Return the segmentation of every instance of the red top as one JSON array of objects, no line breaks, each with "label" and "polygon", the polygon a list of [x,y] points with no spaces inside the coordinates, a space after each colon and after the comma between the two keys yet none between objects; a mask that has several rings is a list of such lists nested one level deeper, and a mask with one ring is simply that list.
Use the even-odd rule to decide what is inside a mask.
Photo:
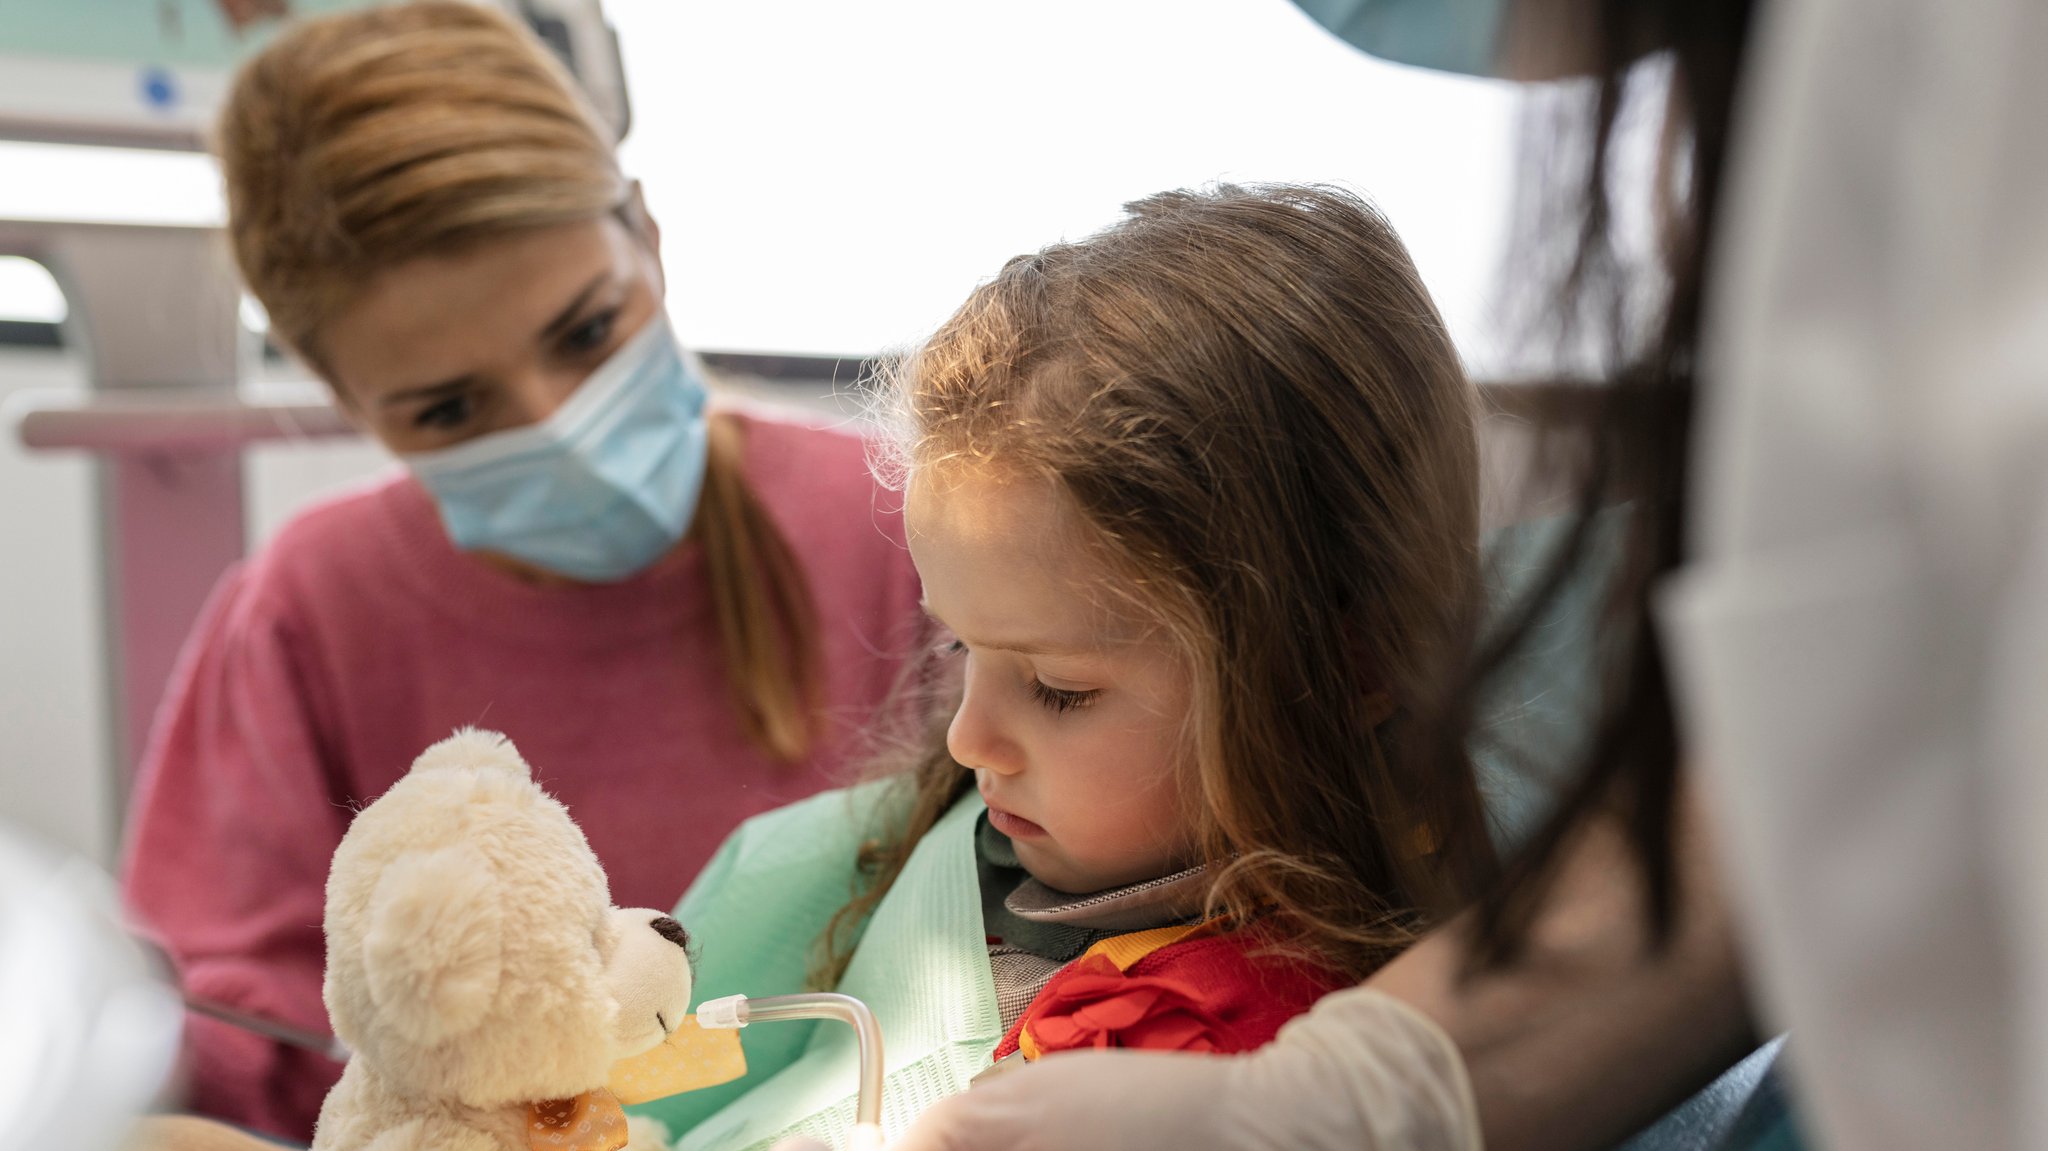
[{"label": "red top", "polygon": [[1221,933],[1198,932],[1154,949],[1138,941],[1163,933],[1147,932],[1104,941],[1054,974],[992,1054],[997,1061],[1022,1048],[1030,1060],[1059,1050],[1124,1048],[1230,1054],[1252,1050],[1271,1041],[1287,1021],[1309,1010],[1322,996],[1352,984],[1342,974],[1299,959],[1263,952],[1268,940],[1256,929]]},{"label": "red top", "polygon": [[[921,620],[918,584],[902,540],[899,497],[875,486],[856,436],[749,417],[744,474],[807,570],[820,624],[823,730],[809,763],[778,765],[747,740],[731,701],[700,555],[690,546],[623,584],[544,588],[525,583],[451,547],[427,493],[401,473],[332,497],[299,515],[268,547],[224,576],[184,652],[159,713],[134,796],[122,884],[133,916],[167,948],[189,992],[305,1029],[328,1030],[321,998],[324,883],[351,811],[381,795],[425,748],[464,724],[504,731],[582,826],[621,905],[669,908],[728,833],[744,819],[849,780],[853,736],[889,688]],[[339,1065],[191,1015],[187,1050],[194,1109],[303,1141]]]}]

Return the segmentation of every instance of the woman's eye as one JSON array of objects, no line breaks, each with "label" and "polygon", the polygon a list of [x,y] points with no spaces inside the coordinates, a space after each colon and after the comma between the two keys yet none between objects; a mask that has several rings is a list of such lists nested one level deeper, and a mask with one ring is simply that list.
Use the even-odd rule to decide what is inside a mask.
[{"label": "woman's eye", "polygon": [[585,353],[598,349],[608,343],[617,319],[617,311],[607,311],[592,318],[572,329],[563,337],[563,349],[572,354]]},{"label": "woman's eye", "polygon": [[940,658],[946,658],[966,653],[965,643],[956,638],[948,636],[933,644],[931,650],[933,655]]},{"label": "woman's eye", "polygon": [[1099,689],[1081,691],[1053,688],[1034,678],[1029,685],[1031,695],[1038,703],[1057,714],[1061,714],[1088,706],[1094,702],[1101,693]]},{"label": "woman's eye", "polygon": [[437,402],[420,411],[414,421],[416,427],[446,430],[459,427],[469,419],[473,411],[471,400],[466,396],[455,396]]}]

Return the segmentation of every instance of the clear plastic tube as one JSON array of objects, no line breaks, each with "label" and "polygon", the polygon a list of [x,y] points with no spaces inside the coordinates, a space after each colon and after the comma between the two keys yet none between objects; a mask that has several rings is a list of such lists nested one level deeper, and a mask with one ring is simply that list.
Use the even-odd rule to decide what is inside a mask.
[{"label": "clear plastic tube", "polygon": [[696,1017],[699,1027],[715,1029],[742,1029],[751,1023],[799,1020],[836,1020],[854,1028],[858,1047],[859,1079],[855,1127],[849,1142],[849,1151],[867,1151],[881,1146],[882,1091],[885,1068],[881,1031],[874,1013],[860,999],[836,993],[814,993],[749,999],[743,994],[707,1001],[697,1006]]}]

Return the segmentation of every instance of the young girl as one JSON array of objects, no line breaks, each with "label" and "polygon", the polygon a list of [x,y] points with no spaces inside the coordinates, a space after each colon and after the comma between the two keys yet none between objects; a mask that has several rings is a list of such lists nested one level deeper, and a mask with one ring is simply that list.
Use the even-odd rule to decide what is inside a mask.
[{"label": "young girl", "polygon": [[[1433,676],[1473,619],[1477,544],[1473,399],[1437,313],[1387,222],[1353,196],[1326,189],[1285,187],[1155,195],[1103,234],[1013,260],[898,370],[904,432],[887,468],[903,485],[909,543],[939,635],[925,678],[942,692],[928,729],[889,781],[755,819],[732,839],[677,912],[702,942],[701,994],[775,994],[803,981],[802,942],[825,923],[826,980],[877,1009],[889,1047],[891,1128],[998,1062],[1077,1047],[1126,1046],[1224,1053],[1259,1047],[1322,994],[1374,971],[1493,864],[1469,763],[1411,738]],[[795,1129],[833,1136],[850,1117],[853,1049],[847,1030],[752,1029],[747,1080],[654,1106],[695,1147],[756,1145]],[[861,859],[855,899],[830,915],[855,855]]]}]

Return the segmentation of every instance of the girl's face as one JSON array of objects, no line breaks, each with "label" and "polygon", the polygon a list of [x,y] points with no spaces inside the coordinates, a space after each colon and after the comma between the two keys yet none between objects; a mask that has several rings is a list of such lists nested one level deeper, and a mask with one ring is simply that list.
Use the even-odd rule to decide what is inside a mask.
[{"label": "girl's face", "polygon": [[1011,836],[1023,865],[1040,881],[1062,892],[1085,893],[1166,875],[1184,865],[1192,851],[1183,822],[1184,734],[1190,696],[1189,674],[1159,632],[1110,608],[1102,589],[1112,575],[1076,540],[1081,527],[1050,484],[959,469],[914,472],[905,503],[909,546],[923,582],[927,611],[952,634],[948,641],[964,661],[964,698],[947,734],[953,758],[973,771],[996,828]]},{"label": "girl's face", "polygon": [[320,355],[345,410],[388,448],[400,454],[448,447],[485,434],[536,423],[550,415],[594,369],[658,312],[662,285],[651,222],[638,233],[610,215],[600,219],[515,233],[447,254],[425,256],[385,269],[320,333]]}]

